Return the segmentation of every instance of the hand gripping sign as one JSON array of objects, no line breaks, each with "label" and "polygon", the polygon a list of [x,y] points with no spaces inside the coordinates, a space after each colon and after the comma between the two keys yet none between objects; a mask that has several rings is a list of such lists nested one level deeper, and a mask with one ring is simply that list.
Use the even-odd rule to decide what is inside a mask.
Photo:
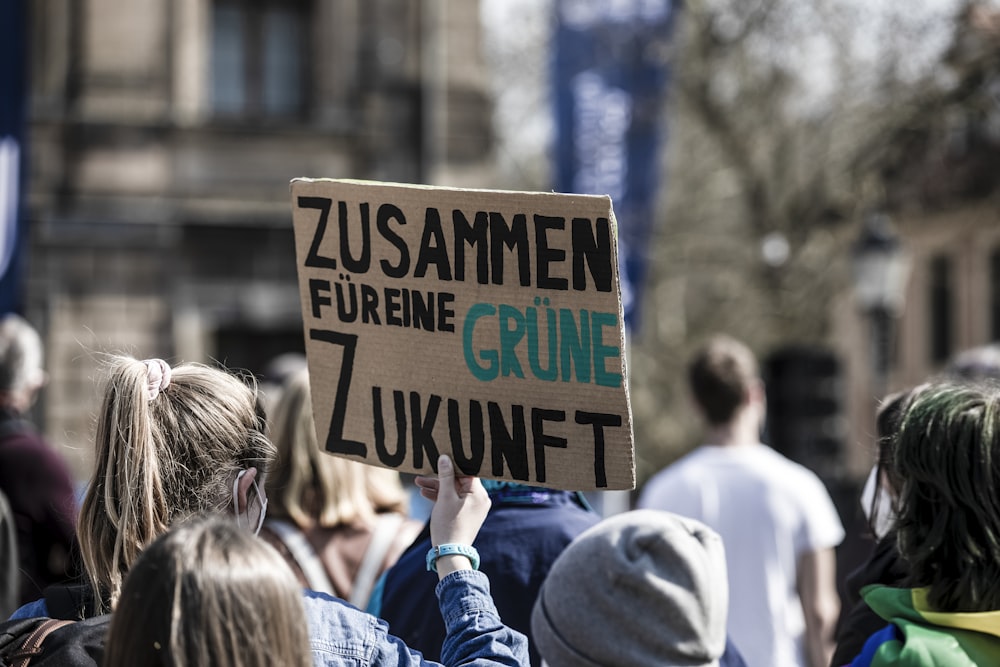
[{"label": "hand gripping sign", "polygon": [[317,438],[328,453],[407,472],[430,473],[439,454],[449,454],[463,472],[489,478],[571,490],[632,489],[635,483],[632,419],[628,394],[614,214],[607,196],[467,190],[343,180],[295,179],[291,186],[299,281]]}]

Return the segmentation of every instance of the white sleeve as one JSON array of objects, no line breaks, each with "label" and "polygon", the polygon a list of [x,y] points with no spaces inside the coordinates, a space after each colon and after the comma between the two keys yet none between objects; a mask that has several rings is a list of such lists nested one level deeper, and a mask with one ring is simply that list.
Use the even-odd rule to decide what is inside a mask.
[{"label": "white sleeve", "polygon": [[845,537],[845,532],[838,513],[823,482],[810,471],[803,487],[804,492],[802,505],[803,517],[802,529],[800,533],[800,542],[797,546],[799,553],[837,547]]},{"label": "white sleeve", "polygon": [[681,475],[675,474],[658,474],[649,480],[645,486],[637,502],[637,509],[650,509],[666,511],[685,516],[698,517],[700,513],[700,507],[699,496],[690,487],[688,479]]}]

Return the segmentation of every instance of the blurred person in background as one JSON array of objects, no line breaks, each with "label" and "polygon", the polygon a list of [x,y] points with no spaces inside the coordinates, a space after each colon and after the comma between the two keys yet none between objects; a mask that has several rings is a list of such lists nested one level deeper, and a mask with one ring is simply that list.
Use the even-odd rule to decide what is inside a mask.
[{"label": "blurred person in background", "polygon": [[286,352],[275,357],[268,361],[263,371],[259,387],[259,391],[263,401],[266,412],[270,419],[273,415],[282,391],[288,380],[299,371],[307,367],[307,359],[305,355],[297,352]]},{"label": "blurred person in background", "polygon": [[688,380],[693,397],[707,428],[704,444],[654,476],[643,487],[638,507],[665,510],[701,521],[721,535],[726,552],[730,593],[729,635],[750,667],[827,667],[834,648],[834,633],[840,606],[836,583],[835,548],[844,537],[844,529],[828,492],[816,474],[759,442],[766,409],[766,397],[756,358],[746,345],[728,336],[714,336],[695,354],[688,367]]},{"label": "blurred person in background", "polygon": [[64,459],[38,432],[29,419],[29,413],[46,381],[41,338],[29,323],[14,313],[0,317],[0,489],[8,499],[15,520],[20,574],[18,603],[22,604],[38,598],[46,587],[70,579],[76,572],[74,560],[77,553],[75,531],[78,511],[70,469]]},{"label": "blurred person in background", "polygon": [[270,506],[260,535],[279,551],[289,564],[304,587],[340,597],[363,609],[367,607],[372,589],[379,576],[396,561],[421,530],[423,523],[407,518],[407,496],[397,472],[333,456],[322,451],[317,442],[312,409],[308,370],[303,367],[291,375],[282,388],[270,422],[270,434],[277,451],[277,461],[265,484]]}]

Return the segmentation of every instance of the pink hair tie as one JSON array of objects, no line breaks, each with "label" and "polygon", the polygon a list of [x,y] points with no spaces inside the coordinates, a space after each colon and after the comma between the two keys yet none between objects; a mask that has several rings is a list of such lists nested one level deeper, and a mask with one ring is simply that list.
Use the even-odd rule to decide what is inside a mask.
[{"label": "pink hair tie", "polygon": [[147,397],[149,401],[156,399],[160,392],[169,386],[171,379],[171,369],[169,364],[163,360],[158,358],[145,360],[143,363],[147,366]]}]

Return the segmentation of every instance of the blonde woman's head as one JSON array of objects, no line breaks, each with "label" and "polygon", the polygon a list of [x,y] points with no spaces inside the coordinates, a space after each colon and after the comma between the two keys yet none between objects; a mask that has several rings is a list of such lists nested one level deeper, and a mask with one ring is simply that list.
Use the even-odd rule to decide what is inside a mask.
[{"label": "blonde woman's head", "polygon": [[222,370],[188,362],[172,368],[158,359],[145,362],[126,356],[115,356],[109,361],[108,378],[97,423],[95,472],[83,503],[78,532],[85,567],[97,595],[99,610],[116,604],[124,577],[145,547],[177,521],[198,513],[233,514],[233,485],[240,471],[255,467],[261,477],[274,459],[274,448],[266,436],[264,420],[253,385]]},{"label": "blonde woman's head", "polygon": [[242,667],[265,667],[271,665],[305,667],[312,664],[300,586],[280,556],[271,547],[231,521],[216,517],[202,517],[175,527],[149,545],[128,574],[106,641],[104,667],[120,667],[138,665]]}]

